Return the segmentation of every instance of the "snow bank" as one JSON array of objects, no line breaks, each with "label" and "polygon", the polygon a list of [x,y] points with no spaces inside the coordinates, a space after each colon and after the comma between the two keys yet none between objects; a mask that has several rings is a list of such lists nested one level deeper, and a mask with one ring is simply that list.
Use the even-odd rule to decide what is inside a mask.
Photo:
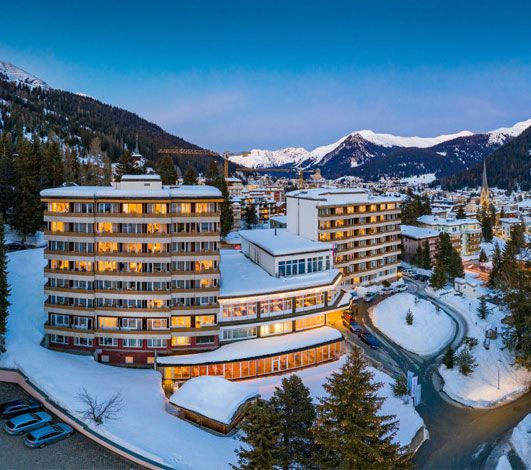
[{"label": "snow bank", "polygon": [[[468,328],[468,336],[477,338],[479,343],[472,351],[478,365],[470,376],[463,376],[456,367],[448,370],[443,364],[438,369],[444,380],[444,391],[455,400],[472,407],[492,407],[514,399],[527,391],[531,382],[531,373],[524,368],[514,365],[514,356],[504,345],[501,336],[503,325],[501,321],[506,315],[501,309],[491,304],[487,304],[490,313],[486,320],[482,320],[476,315],[480,300],[470,299],[455,295],[455,291],[451,291],[448,295],[440,296],[440,300],[454,308],[465,318]],[[490,349],[485,349],[482,344],[485,337],[485,331],[490,328],[498,328],[498,339],[490,341]],[[498,386],[498,373],[499,375],[499,389]]]},{"label": "snow bank", "polygon": [[531,468],[531,412],[515,427],[510,438],[510,442],[515,451],[528,469]]},{"label": "snow bank", "polygon": [[[32,383],[41,389],[57,403],[82,420],[79,411],[82,405],[76,396],[83,387],[93,396],[105,399],[117,391],[122,394],[125,405],[117,420],[109,421],[98,427],[85,423],[100,434],[129,449],[162,464],[179,469],[225,469],[236,461],[235,450],[241,444],[237,439],[213,435],[168,413],[165,409],[167,402],[162,390],[160,374],[154,370],[117,368],[95,362],[91,356],[73,355],[49,350],[40,346],[46,316],[43,307],[43,269],[45,265],[42,248],[10,253],[8,267],[11,290],[11,303],[6,340],[8,352],[0,357],[0,366],[19,369],[28,376]],[[383,412],[397,414],[401,421],[398,439],[402,445],[407,445],[422,423],[421,419],[411,407],[401,407],[400,400],[394,399],[387,385],[381,393],[389,397],[384,404]],[[313,391],[322,389],[322,384],[329,374],[341,366],[341,360],[298,372]],[[262,395],[281,383],[281,376],[263,378],[263,383],[248,383],[258,387]],[[375,379],[388,383],[392,379],[378,375]]]},{"label": "snow bank", "polygon": [[[435,306],[430,301],[419,299],[410,293],[399,293],[384,300],[370,310],[370,316],[375,327],[403,348],[420,355],[429,355],[434,354],[443,348],[452,338],[455,330],[455,326],[450,317],[441,310],[437,311]],[[406,316],[409,309],[413,315],[413,325],[406,324]]]},{"label": "snow bank", "polygon": [[226,379],[219,377],[202,376],[193,378],[184,383],[170,398],[170,402],[178,406],[192,411],[226,424],[230,424],[235,414],[242,405],[249,400],[259,395],[258,389],[240,382],[232,382]]}]

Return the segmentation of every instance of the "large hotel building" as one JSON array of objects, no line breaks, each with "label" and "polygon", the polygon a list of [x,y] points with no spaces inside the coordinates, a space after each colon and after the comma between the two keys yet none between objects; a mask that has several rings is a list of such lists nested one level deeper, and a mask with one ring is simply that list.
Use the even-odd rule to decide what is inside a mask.
[{"label": "large hotel building", "polygon": [[341,333],[326,325],[333,323],[348,304],[349,295],[341,291],[342,273],[334,267],[333,244],[302,237],[283,229],[241,231],[242,251],[220,250],[219,204],[222,200],[218,189],[207,186],[189,186],[163,187],[158,176],[126,176],[110,187],[63,187],[41,191],[41,195],[48,208],[45,214],[47,243],[45,277],[46,310],[45,343],[49,348],[93,354],[97,361],[130,366],[158,367],[166,389],[189,378],[204,375],[214,375],[237,379],[266,375],[316,364],[337,358],[343,349]]},{"label": "large hotel building", "polygon": [[363,189],[350,188],[346,189],[327,188],[292,191],[286,195],[288,219],[287,228],[290,232],[312,240],[333,244],[334,258],[334,265],[342,272],[344,285],[354,285],[375,283],[387,280],[391,281],[396,279],[400,252],[400,199],[395,197],[377,196],[370,195]]}]

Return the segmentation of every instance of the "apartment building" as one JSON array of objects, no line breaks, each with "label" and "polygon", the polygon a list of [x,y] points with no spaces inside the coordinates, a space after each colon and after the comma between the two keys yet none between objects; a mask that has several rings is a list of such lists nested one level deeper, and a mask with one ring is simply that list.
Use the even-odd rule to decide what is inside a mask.
[{"label": "apartment building", "polygon": [[466,256],[474,255],[479,251],[481,239],[481,228],[478,220],[470,218],[458,219],[451,217],[443,218],[431,215],[424,215],[417,219],[421,227],[427,228],[442,233],[448,233],[453,246],[461,255]]},{"label": "apartment building", "polygon": [[402,241],[402,259],[408,262],[415,262],[419,248],[424,249],[425,244],[427,241],[429,247],[430,259],[434,260],[437,252],[439,237],[439,232],[426,228],[408,225],[401,225]]},{"label": "apartment building", "polygon": [[219,339],[217,319],[219,286],[220,205],[222,198],[218,189],[208,186],[163,187],[159,175],[127,176],[110,187],[71,186],[43,190],[40,195],[47,208],[44,218],[46,225],[45,310],[47,315],[45,343],[49,348],[90,353],[100,362],[138,366],[152,365],[157,354],[208,350],[218,347]]},{"label": "apartment building", "polygon": [[341,271],[344,284],[349,285],[367,284],[396,279],[400,252],[400,199],[396,197],[376,196],[370,195],[366,190],[358,188],[321,188],[289,192],[286,196],[288,221],[287,228],[290,232],[315,241],[333,244],[334,266]]}]

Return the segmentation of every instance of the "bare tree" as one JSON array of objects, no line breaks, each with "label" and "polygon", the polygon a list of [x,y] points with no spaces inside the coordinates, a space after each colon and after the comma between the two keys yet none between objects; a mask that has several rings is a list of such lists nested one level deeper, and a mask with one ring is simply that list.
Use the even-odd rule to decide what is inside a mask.
[{"label": "bare tree", "polygon": [[118,391],[105,400],[101,400],[91,394],[84,388],[75,396],[84,405],[83,409],[79,410],[78,411],[84,419],[91,421],[98,425],[102,425],[104,421],[116,419],[124,406],[124,400],[122,394]]}]

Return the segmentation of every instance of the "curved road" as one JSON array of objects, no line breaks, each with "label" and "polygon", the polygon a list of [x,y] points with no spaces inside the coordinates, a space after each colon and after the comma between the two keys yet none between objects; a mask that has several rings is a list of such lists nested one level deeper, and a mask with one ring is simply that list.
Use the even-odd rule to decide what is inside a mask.
[{"label": "curved road", "polygon": [[[476,409],[464,406],[452,400],[442,392],[442,382],[436,371],[441,359],[441,353],[428,357],[422,357],[406,351],[381,334],[372,324],[366,308],[371,305],[359,301],[357,319],[384,344],[380,350],[371,350],[354,335],[343,328],[342,331],[350,342],[362,347],[370,363],[396,376],[399,372],[405,374],[408,369],[416,373],[422,385],[422,402],[417,408],[431,436],[420,448],[414,458],[415,465],[423,469],[486,469],[485,463],[491,452],[507,433],[511,429],[531,411],[531,392],[506,405],[490,409]],[[452,343],[453,347],[459,345],[466,334],[466,321],[455,311],[426,296],[419,284],[409,283],[410,291],[415,292],[418,296],[427,298],[440,306],[455,322],[456,328]]]}]

